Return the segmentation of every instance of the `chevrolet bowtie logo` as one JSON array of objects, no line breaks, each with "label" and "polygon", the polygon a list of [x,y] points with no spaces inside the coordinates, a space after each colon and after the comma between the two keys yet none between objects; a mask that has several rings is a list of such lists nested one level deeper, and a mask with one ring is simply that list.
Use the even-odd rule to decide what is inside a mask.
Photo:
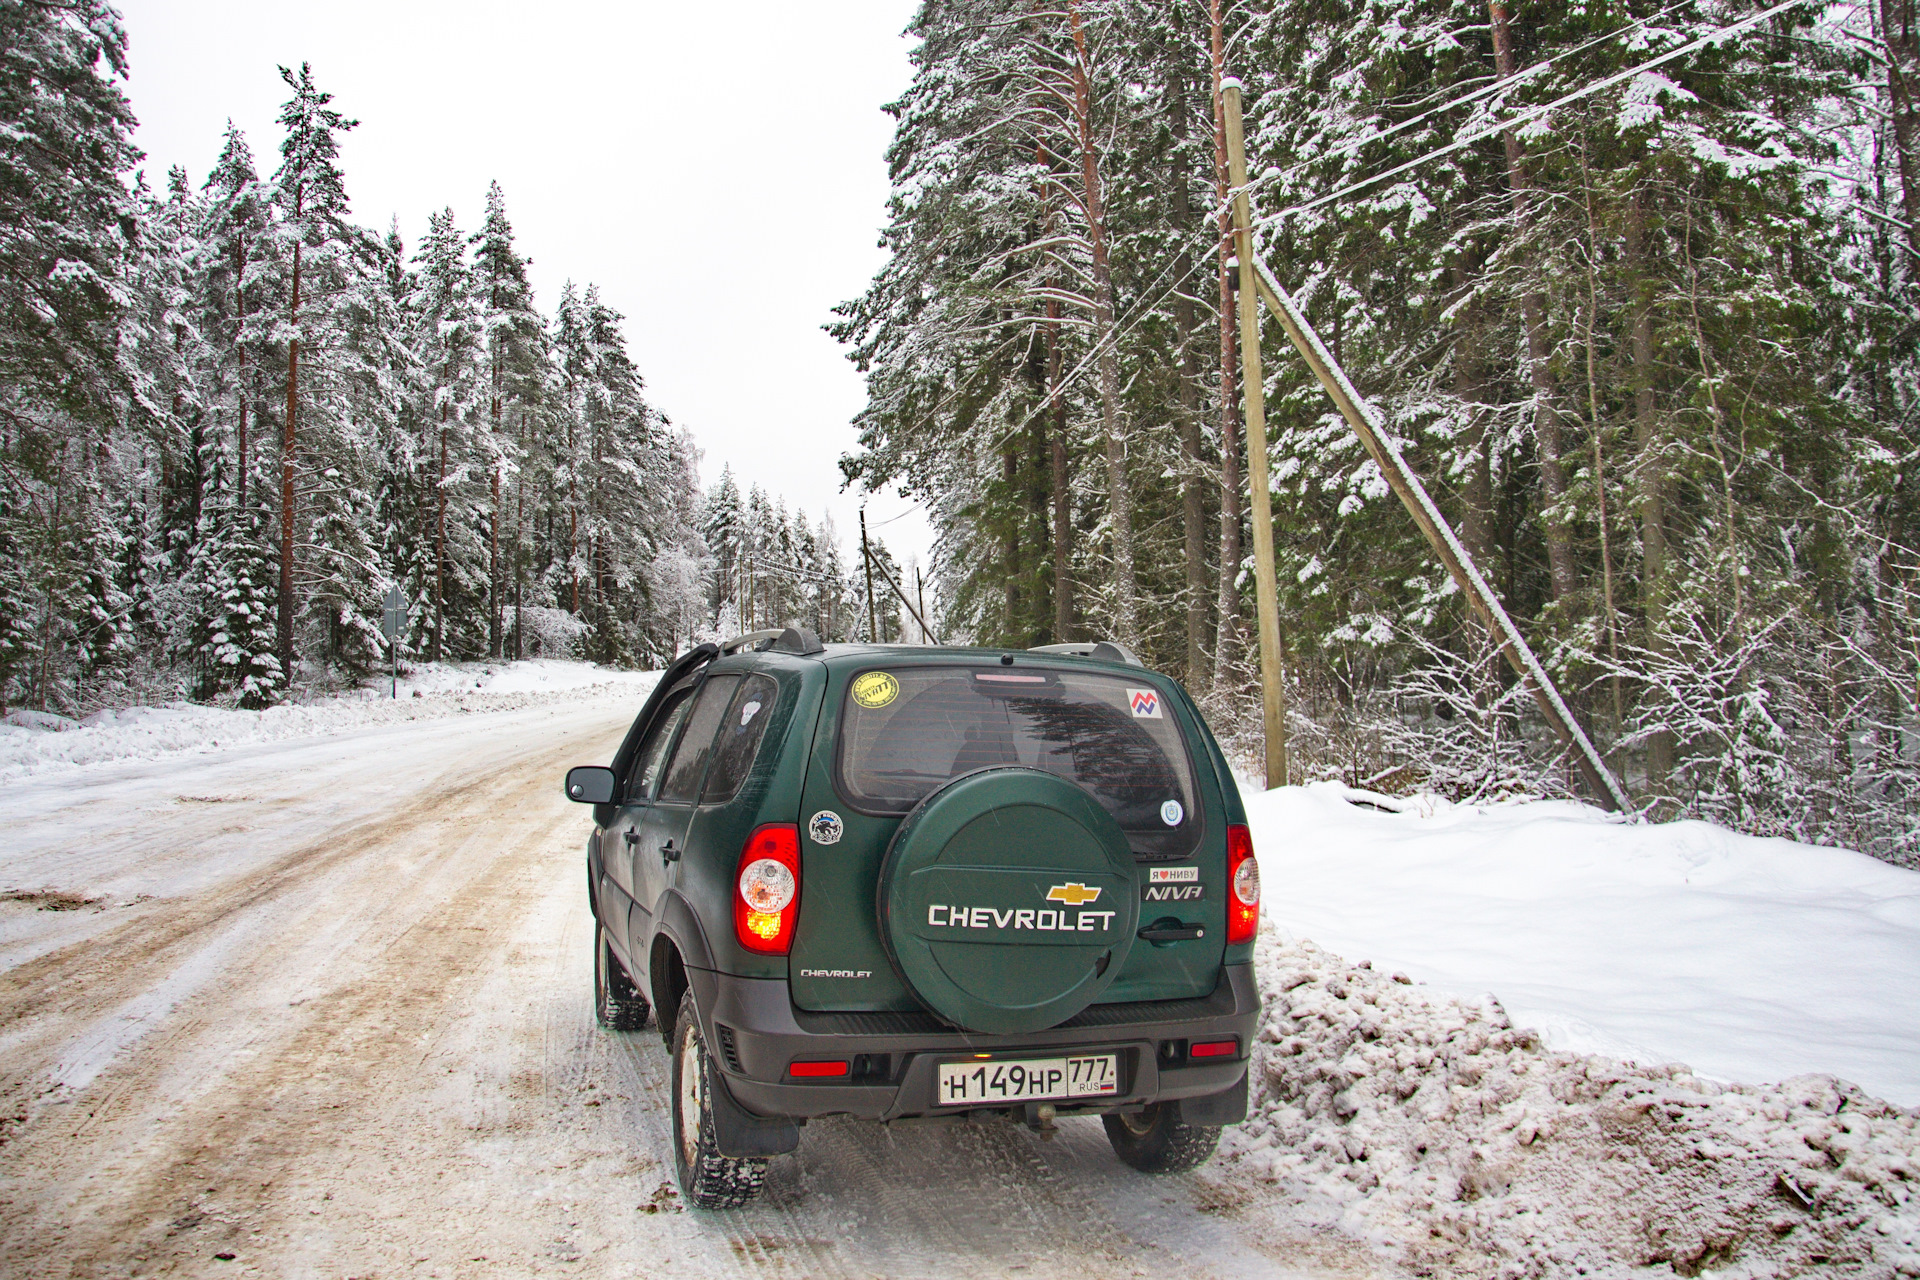
[{"label": "chevrolet bowtie logo", "polygon": [[1046,900],[1073,906],[1080,906],[1097,900],[1103,890],[1096,887],[1091,888],[1078,882],[1051,886],[1046,895]]}]

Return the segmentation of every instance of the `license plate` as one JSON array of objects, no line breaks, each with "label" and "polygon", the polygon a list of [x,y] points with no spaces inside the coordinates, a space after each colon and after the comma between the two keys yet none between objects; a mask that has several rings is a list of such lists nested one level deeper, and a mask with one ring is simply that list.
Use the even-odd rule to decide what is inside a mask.
[{"label": "license plate", "polygon": [[952,1062],[939,1064],[939,1105],[948,1106],[1034,1101],[1112,1095],[1118,1092],[1117,1054],[1096,1054],[1044,1059]]}]

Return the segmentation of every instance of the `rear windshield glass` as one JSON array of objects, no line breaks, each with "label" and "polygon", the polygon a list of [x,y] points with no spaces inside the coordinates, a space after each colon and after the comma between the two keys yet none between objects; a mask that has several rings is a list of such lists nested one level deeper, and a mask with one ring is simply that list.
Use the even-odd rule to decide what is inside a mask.
[{"label": "rear windshield glass", "polygon": [[848,801],[867,812],[904,812],[941,784],[959,774],[994,765],[1021,765],[1051,772],[1085,787],[1117,819],[1136,855],[1174,859],[1191,853],[1199,837],[1189,759],[1177,722],[1158,691],[1111,675],[1026,668],[913,668],[857,674],[848,686],[839,747],[840,783]]}]

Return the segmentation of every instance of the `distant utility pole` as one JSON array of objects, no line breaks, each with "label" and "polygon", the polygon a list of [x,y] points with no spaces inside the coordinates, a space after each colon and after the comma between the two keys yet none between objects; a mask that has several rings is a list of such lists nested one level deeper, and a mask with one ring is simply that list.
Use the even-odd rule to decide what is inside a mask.
[{"label": "distant utility pole", "polygon": [[918,617],[921,621],[922,644],[932,644],[932,637],[925,624],[926,608],[924,600],[924,587],[920,569],[917,563],[915,567],[916,593],[919,603]]},{"label": "distant utility pole", "polygon": [[1257,621],[1265,743],[1265,782],[1268,789],[1286,785],[1289,775],[1286,709],[1278,620],[1277,585],[1269,486],[1268,445],[1264,414],[1264,388],[1261,364],[1260,333],[1241,114],[1241,84],[1235,77],[1222,80],[1235,246],[1239,275],[1238,306],[1252,533],[1254,545]]},{"label": "distant utility pole", "polygon": [[878,643],[878,637],[872,571],[872,558],[869,548],[865,515],[863,506],[859,513],[863,562],[865,573],[866,590],[869,619],[869,643]]}]

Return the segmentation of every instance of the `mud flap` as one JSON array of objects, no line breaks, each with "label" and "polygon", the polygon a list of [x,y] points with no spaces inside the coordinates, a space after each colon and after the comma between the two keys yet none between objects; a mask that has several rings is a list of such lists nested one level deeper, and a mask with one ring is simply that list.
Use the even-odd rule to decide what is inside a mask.
[{"label": "mud flap", "polygon": [[[715,1088],[710,1089],[710,1103],[715,1129],[715,1141],[720,1154],[729,1157],[767,1157],[795,1151],[799,1142],[799,1126],[789,1118],[764,1118],[746,1111],[733,1097],[722,1075],[714,1070],[711,1077]],[[1244,1082],[1242,1088],[1242,1111],[1244,1115]]]},{"label": "mud flap", "polygon": [[1183,1123],[1194,1126],[1215,1127],[1245,1122],[1248,1105],[1248,1078],[1244,1073],[1237,1084],[1216,1094],[1178,1100],[1179,1118]]}]

